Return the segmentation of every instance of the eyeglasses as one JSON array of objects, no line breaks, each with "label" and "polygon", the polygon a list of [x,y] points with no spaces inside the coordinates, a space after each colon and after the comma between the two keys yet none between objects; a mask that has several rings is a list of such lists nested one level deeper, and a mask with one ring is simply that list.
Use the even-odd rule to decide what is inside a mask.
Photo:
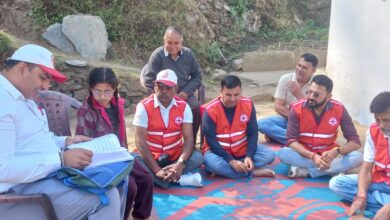
[{"label": "eyeglasses", "polygon": [[174,88],[176,87],[174,86],[169,86],[162,83],[156,83],[157,86],[159,90],[168,90],[168,91],[173,89]]},{"label": "eyeglasses", "polygon": [[102,90],[92,89],[92,92],[94,96],[101,96],[102,94],[106,97],[111,96],[114,94],[115,90],[104,90],[104,91]]}]

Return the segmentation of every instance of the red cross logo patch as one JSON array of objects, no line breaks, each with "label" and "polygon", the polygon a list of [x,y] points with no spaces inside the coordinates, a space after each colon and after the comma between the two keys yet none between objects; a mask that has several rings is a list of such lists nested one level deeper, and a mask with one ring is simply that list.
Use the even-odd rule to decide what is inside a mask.
[{"label": "red cross logo patch", "polygon": [[175,123],[179,125],[183,122],[183,118],[181,117],[176,117],[175,119]]},{"label": "red cross logo patch", "polygon": [[329,125],[334,126],[337,124],[337,119],[333,117],[329,119]]},{"label": "red cross logo patch", "polygon": [[248,120],[248,116],[246,114],[242,114],[240,117],[240,121],[243,122],[249,121]]}]

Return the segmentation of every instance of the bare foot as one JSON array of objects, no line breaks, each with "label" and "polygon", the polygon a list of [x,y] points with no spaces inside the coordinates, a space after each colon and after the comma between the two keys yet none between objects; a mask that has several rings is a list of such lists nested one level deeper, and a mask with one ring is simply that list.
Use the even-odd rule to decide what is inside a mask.
[{"label": "bare foot", "polygon": [[273,177],[275,176],[275,172],[273,170],[266,168],[257,168],[259,169],[254,169],[253,174],[254,177]]}]

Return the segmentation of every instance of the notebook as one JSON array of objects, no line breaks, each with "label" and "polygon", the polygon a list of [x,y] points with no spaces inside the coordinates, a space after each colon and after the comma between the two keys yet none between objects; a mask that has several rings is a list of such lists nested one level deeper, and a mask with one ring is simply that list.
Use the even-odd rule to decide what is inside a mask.
[{"label": "notebook", "polygon": [[86,167],[86,169],[107,164],[111,163],[124,161],[133,160],[134,158],[125,148],[121,147],[120,143],[116,135],[112,134],[108,134],[88,141],[70,145],[67,147],[68,149],[81,148],[87,149],[92,151],[93,153],[92,161],[90,165]]}]

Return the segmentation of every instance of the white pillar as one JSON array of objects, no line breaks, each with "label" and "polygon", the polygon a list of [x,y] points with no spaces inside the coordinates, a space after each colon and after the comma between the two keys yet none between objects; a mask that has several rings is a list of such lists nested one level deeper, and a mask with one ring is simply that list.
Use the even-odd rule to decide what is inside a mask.
[{"label": "white pillar", "polygon": [[331,77],[334,83],[333,97],[345,104],[353,119],[363,124],[368,125],[375,120],[369,110],[369,105],[374,96],[383,91],[390,91],[390,0],[333,0],[332,3],[329,34],[329,39],[326,72]]}]

